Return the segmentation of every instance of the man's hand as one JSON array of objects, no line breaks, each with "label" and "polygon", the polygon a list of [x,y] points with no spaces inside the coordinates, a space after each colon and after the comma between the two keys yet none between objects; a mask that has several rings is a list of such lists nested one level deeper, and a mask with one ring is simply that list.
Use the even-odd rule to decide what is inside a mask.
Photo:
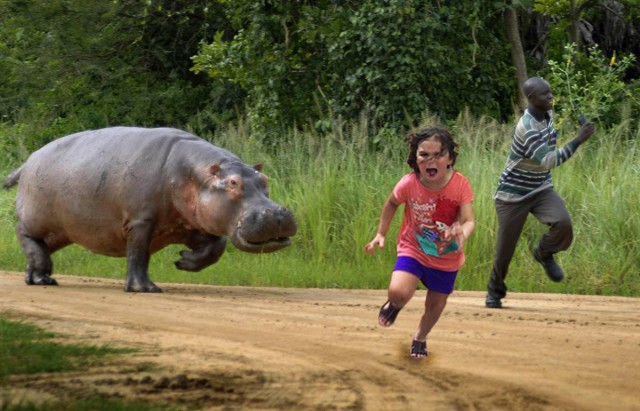
[{"label": "man's hand", "polygon": [[594,134],[595,130],[595,126],[590,122],[585,122],[580,128],[578,132],[577,138],[578,140],[581,144],[587,141]]}]

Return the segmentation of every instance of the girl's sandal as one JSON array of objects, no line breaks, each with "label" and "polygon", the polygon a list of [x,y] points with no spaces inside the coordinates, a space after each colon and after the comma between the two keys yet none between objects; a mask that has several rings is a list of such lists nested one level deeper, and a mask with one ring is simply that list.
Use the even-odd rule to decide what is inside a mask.
[{"label": "girl's sandal", "polygon": [[378,319],[379,325],[384,326],[382,327],[387,327],[391,326],[394,322],[401,308],[395,307],[388,299],[383,305],[380,310]]},{"label": "girl's sandal", "polygon": [[424,358],[428,356],[427,347],[426,341],[422,342],[414,340],[413,339],[411,347],[410,354],[412,358]]}]

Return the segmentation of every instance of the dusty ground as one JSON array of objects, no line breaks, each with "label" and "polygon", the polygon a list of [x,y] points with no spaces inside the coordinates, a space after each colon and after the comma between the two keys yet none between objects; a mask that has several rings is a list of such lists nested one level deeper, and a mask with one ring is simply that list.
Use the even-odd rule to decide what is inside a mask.
[{"label": "dusty ground", "polygon": [[13,396],[37,393],[37,399],[52,396],[80,396],[98,392],[125,397],[192,405],[201,409],[230,410],[640,410],[640,299],[540,294],[509,294],[503,310],[488,310],[483,307],[483,292],[454,292],[444,314],[429,338],[430,357],[425,360],[411,360],[407,351],[422,308],[424,290],[403,310],[394,326],[386,330],[376,325],[378,308],[385,300],[386,291],[371,291],[227,287],[163,284],[164,294],[133,294],[123,292],[123,281],[56,275],[60,287],[25,286],[22,273],[0,272],[0,312],[64,334],[79,342],[137,347],[141,350],[111,364],[84,372],[11,378],[0,390],[13,389]]}]

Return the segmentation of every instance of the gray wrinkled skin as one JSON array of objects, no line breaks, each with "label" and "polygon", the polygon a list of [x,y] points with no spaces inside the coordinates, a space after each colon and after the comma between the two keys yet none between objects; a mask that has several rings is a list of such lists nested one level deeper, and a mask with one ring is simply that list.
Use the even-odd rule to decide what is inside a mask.
[{"label": "gray wrinkled skin", "polygon": [[291,211],[268,198],[267,179],[261,172],[261,165],[248,166],[232,153],[181,130],[166,128],[149,129],[128,127],[115,127],[74,134],[55,140],[32,154],[24,164],[8,176],[4,183],[5,190],[17,184],[16,211],[18,218],[16,233],[21,247],[27,258],[26,283],[30,285],[58,285],[52,277],[52,253],[70,244],[78,244],[98,254],[128,258],[125,291],[136,292],[162,292],[151,280],[147,270],[151,254],[170,244],[185,244],[190,250],[181,251],[175,267],[189,271],[199,271],[217,262],[224,252],[228,237],[237,249],[247,252],[272,252],[290,245],[290,237],[296,234],[296,224]]}]

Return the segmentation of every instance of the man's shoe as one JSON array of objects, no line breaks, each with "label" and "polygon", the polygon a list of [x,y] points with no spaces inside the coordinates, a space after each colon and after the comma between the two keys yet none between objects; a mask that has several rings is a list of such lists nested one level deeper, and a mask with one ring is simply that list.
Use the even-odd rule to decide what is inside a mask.
[{"label": "man's shoe", "polygon": [[502,308],[502,306],[501,299],[493,296],[489,294],[487,294],[485,304],[487,308]]},{"label": "man's shoe", "polygon": [[536,261],[543,265],[546,275],[554,282],[559,282],[563,280],[564,274],[562,269],[555,261],[552,254],[543,258],[540,254],[538,246],[533,251],[533,256]]}]

